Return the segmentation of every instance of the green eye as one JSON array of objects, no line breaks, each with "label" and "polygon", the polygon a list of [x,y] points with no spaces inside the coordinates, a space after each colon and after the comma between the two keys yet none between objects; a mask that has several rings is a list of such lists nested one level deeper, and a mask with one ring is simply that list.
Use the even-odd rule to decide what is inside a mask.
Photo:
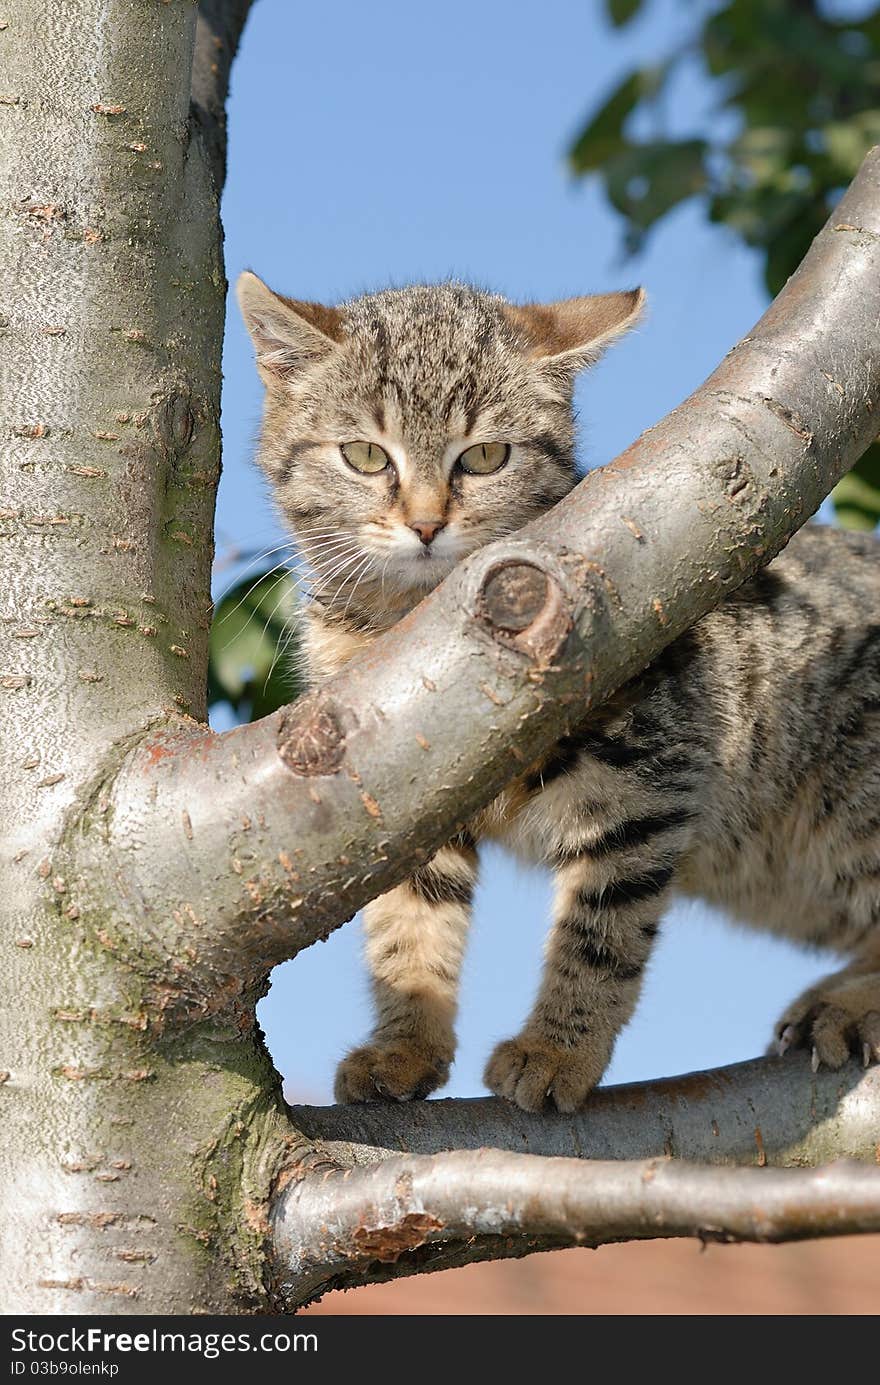
[{"label": "green eye", "polygon": [[487,475],[498,471],[505,465],[510,456],[511,448],[509,444],[494,442],[477,444],[466,449],[458,459],[458,465],[468,474]]},{"label": "green eye", "polygon": [[389,458],[387,454],[381,447],[374,443],[362,441],[355,441],[340,445],[340,450],[346,461],[357,471],[364,474],[376,474],[384,470],[389,464]]}]

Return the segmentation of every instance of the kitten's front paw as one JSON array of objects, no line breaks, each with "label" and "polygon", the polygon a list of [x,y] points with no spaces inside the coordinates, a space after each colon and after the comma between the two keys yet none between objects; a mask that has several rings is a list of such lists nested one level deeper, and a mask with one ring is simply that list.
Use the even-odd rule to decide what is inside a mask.
[{"label": "kitten's front paw", "polygon": [[526,1111],[541,1112],[551,1103],[562,1113],[571,1113],[579,1109],[602,1075],[609,1055],[583,1049],[564,1049],[532,1036],[522,1036],[498,1044],[489,1060],[484,1077],[487,1086],[497,1095],[505,1097]]},{"label": "kitten's front paw", "polygon": [[843,973],[828,978],[802,995],[782,1016],[775,1029],[775,1048],[780,1056],[793,1047],[811,1049],[814,1072],[823,1064],[832,1069],[839,1069],[853,1052],[868,1066],[871,1061],[880,1061],[880,974],[859,975]]},{"label": "kitten's front paw", "polygon": [[353,1050],[338,1066],[334,1087],[335,1099],[341,1103],[359,1103],[383,1100],[405,1101],[424,1098],[447,1081],[450,1059],[421,1047],[406,1039],[370,1044]]}]

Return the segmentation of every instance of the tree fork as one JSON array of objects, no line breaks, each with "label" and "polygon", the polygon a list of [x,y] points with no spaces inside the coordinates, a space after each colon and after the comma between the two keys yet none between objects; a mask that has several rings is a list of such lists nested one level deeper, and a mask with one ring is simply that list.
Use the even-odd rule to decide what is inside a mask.
[{"label": "tree fork", "polygon": [[[604,472],[593,475],[547,519],[473,556],[411,615],[333,682],[264,721],[218,737],[192,724],[151,728],[98,795],[103,826],[85,818],[69,840],[72,888],[87,915],[91,890],[104,901],[115,953],[148,982],[144,1002],[157,1032],[186,1033],[211,1013],[247,1024],[267,967],[322,936],[360,903],[400,879],[575,719],[600,702],[694,619],[774,555],[871,437],[878,376],[872,325],[880,299],[869,219],[880,221],[875,153],[796,278],[755,330],[696,395]],[[466,1128],[480,1144],[521,1119],[499,1102],[293,1114],[268,1212],[275,1244],[276,1281],[267,1262],[269,1289],[294,1306],[325,1287],[395,1274],[615,1235],[593,1204],[563,1229],[527,1221],[471,1236],[449,1213],[449,1198],[468,1205],[478,1167],[451,1149]],[[654,1094],[598,1093],[593,1107],[612,1102],[605,1149],[630,1159],[696,1147],[702,1160],[811,1163],[842,1152],[873,1160],[877,1146],[852,1114],[852,1092],[873,1123],[877,1097],[874,1074],[806,1075],[798,1061],[753,1065],[722,1107],[738,1114],[730,1130],[695,1141],[693,1124],[644,1150],[645,1102],[657,1121]],[[413,1130],[436,1125],[432,1152],[397,1172],[448,1199],[393,1208],[379,1197],[370,1227],[360,1216],[381,1176],[361,1166],[398,1161],[394,1137],[409,1121]],[[871,1229],[878,1179],[857,1176],[848,1217],[834,1222],[828,1190],[848,1185],[845,1168],[799,1191],[795,1173],[778,1184],[777,1212],[794,1195],[812,1228]],[[758,1235],[761,1223],[744,1210],[754,1184],[739,1178],[714,1222],[723,1236]],[[769,1071],[780,1082],[766,1119],[742,1134]],[[326,1197],[339,1193],[338,1235],[326,1254]],[[503,1164],[503,1172],[538,1189],[541,1165]],[[331,1132],[371,1126],[376,1144],[354,1147]],[[642,1147],[624,1135],[628,1102],[639,1104]],[[834,1130],[833,1145],[816,1134],[820,1090]],[[661,1230],[706,1227],[696,1215],[654,1223]],[[530,1134],[541,1153],[552,1153],[553,1123]],[[589,1192],[589,1169],[564,1173]],[[702,1074],[691,1081],[718,1084],[724,1075]],[[823,302],[822,287],[830,278],[833,303]],[[596,1150],[587,1136],[579,1154]],[[792,1234],[783,1216],[777,1234]]]},{"label": "tree fork", "polygon": [[272,1214],[278,1295],[299,1304],[330,1290],[567,1246],[596,1246],[613,1240],[681,1236],[723,1241],[770,1241],[878,1230],[880,1218],[880,1147],[877,1140],[880,1103],[880,1067],[865,1069],[853,1061],[839,1072],[813,1072],[807,1054],[792,1054],[783,1059],[756,1060],[713,1071],[597,1090],[579,1115],[531,1115],[495,1098],[291,1109],[298,1136],[277,1182]]}]

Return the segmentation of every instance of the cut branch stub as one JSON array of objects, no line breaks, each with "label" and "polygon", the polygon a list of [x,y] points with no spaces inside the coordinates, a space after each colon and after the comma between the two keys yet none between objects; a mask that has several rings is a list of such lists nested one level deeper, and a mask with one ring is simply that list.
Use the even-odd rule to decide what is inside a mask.
[{"label": "cut branch stub", "polygon": [[346,734],[340,710],[333,701],[316,696],[304,698],[283,715],[279,728],[277,742],[279,755],[286,765],[297,774],[304,776],[319,776],[334,774],[343,763],[346,749]]},{"label": "cut branch stub", "polygon": [[515,634],[523,632],[537,617],[543,609],[547,599],[549,584],[546,574],[532,564],[514,563],[492,569],[485,579],[482,592],[484,610],[490,622],[506,633]]},{"label": "cut branch stub", "polygon": [[481,616],[501,642],[520,651],[542,665],[549,664],[561,650],[573,625],[564,595],[555,580],[535,565],[523,562],[508,562],[491,568],[480,591],[479,607]]}]

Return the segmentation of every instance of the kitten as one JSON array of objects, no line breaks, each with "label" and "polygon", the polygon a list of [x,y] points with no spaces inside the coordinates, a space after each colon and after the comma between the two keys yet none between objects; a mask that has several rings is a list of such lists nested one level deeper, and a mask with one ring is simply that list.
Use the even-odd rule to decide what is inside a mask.
[{"label": "kitten", "polygon": [[[366,948],[378,1013],[372,1039],[341,1062],[335,1087],[339,1101],[422,1098],[445,1081],[454,1052],[455,999],[482,837],[496,838],[556,872],[553,920],[538,999],[520,1036],[498,1045],[486,1069],[487,1086],[528,1110],[574,1111],[601,1078],[620,1030],[632,1014],[661,919],[674,891],[700,896],[757,928],[850,954],[850,964],[796,1000],[776,1027],[778,1048],[808,1046],[815,1065],[841,1066],[852,1048],[867,1062],[880,1056],[880,565],[874,538],[808,525],[773,564],[667,649],[651,666],[510,787],[422,869],[365,909]],[[574,375],[639,318],[641,291],[523,306],[456,284],[386,291],[333,308],[276,297],[256,276],[245,274],[238,292],[267,392],[260,458],[283,515],[316,576],[301,628],[309,675],[315,683],[335,673],[438,583],[463,556],[546,511],[576,484],[571,400]]]}]

